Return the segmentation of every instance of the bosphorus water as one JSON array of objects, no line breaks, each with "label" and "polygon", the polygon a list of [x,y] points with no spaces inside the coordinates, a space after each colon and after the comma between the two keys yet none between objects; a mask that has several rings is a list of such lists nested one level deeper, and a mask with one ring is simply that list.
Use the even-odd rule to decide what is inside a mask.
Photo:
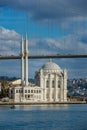
[{"label": "bosphorus water", "polygon": [[32,106],[33,105],[21,106],[16,106],[15,109],[11,109],[10,106],[0,106],[0,130],[87,130],[87,104],[76,104],[68,105],[64,104],[66,105],[42,105],[36,106],[38,105]]}]

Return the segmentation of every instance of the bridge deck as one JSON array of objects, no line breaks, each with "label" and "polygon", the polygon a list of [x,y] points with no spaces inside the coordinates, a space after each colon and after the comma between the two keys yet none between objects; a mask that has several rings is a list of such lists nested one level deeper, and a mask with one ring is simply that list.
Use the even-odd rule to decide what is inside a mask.
[{"label": "bridge deck", "polygon": [[[32,55],[28,56],[28,59],[38,59],[51,58],[87,58],[87,54],[82,54],[84,55],[80,54],[69,54],[71,55],[67,54],[65,55]],[[0,60],[6,60],[17,59],[21,59],[21,56],[0,56]]]}]

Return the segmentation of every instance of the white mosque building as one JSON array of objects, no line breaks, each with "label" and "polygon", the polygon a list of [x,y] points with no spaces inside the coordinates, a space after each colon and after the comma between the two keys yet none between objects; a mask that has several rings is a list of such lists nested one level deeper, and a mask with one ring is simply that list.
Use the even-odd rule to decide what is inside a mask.
[{"label": "white mosque building", "polygon": [[27,36],[25,40],[22,39],[21,46],[21,82],[19,83],[20,82],[13,83],[13,85],[9,90],[9,97],[15,101],[13,102],[25,102],[23,103],[32,102],[67,102],[67,70],[62,70],[55,62],[54,64],[50,58],[50,61],[44,64],[39,70],[35,72],[35,84],[28,82],[28,43]]}]

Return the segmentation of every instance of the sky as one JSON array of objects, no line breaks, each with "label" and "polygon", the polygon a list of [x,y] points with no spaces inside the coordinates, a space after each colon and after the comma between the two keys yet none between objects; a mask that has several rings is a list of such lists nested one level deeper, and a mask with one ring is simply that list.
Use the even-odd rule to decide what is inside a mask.
[{"label": "sky", "polygon": [[[20,55],[20,48],[21,36],[25,37],[27,31],[29,43],[29,55],[38,55],[51,54],[87,54],[87,0],[0,0],[0,55]],[[68,78],[87,78],[87,60],[86,58],[82,59],[74,59],[70,58],[72,59],[53,59],[53,62],[57,63],[62,69],[66,68],[68,72]],[[12,76],[20,77],[20,60],[10,60],[6,61],[2,60],[4,61],[0,61],[0,76],[5,76],[14,77]],[[34,74],[36,70],[40,69],[42,65],[49,61],[49,59],[40,59],[36,60],[29,60],[29,78],[34,78]]]}]

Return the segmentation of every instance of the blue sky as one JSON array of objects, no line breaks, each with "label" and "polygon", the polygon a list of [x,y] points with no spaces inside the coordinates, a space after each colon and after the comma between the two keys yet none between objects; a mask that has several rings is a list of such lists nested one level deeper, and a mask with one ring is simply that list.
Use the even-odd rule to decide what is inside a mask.
[{"label": "blue sky", "polygon": [[[87,54],[87,1],[85,0],[49,0],[17,0],[0,0],[0,54],[3,55],[19,55],[20,53],[20,41],[22,34],[25,38],[26,31],[28,33],[29,45],[29,54],[33,55],[34,54],[38,55],[39,54],[71,54],[77,54],[75,53],[82,54]],[[53,61],[57,63],[60,67],[64,69],[65,67],[68,71],[68,76],[69,78],[80,77],[87,77],[87,59],[53,59]],[[20,77],[20,60],[17,61],[13,60],[15,61],[0,61],[0,75],[4,75],[12,77],[15,76]],[[30,60],[29,63],[29,76],[30,78],[34,77],[34,72],[39,69],[42,65],[48,61],[50,59],[46,59],[42,60],[38,60],[38,62],[35,60]]]}]

